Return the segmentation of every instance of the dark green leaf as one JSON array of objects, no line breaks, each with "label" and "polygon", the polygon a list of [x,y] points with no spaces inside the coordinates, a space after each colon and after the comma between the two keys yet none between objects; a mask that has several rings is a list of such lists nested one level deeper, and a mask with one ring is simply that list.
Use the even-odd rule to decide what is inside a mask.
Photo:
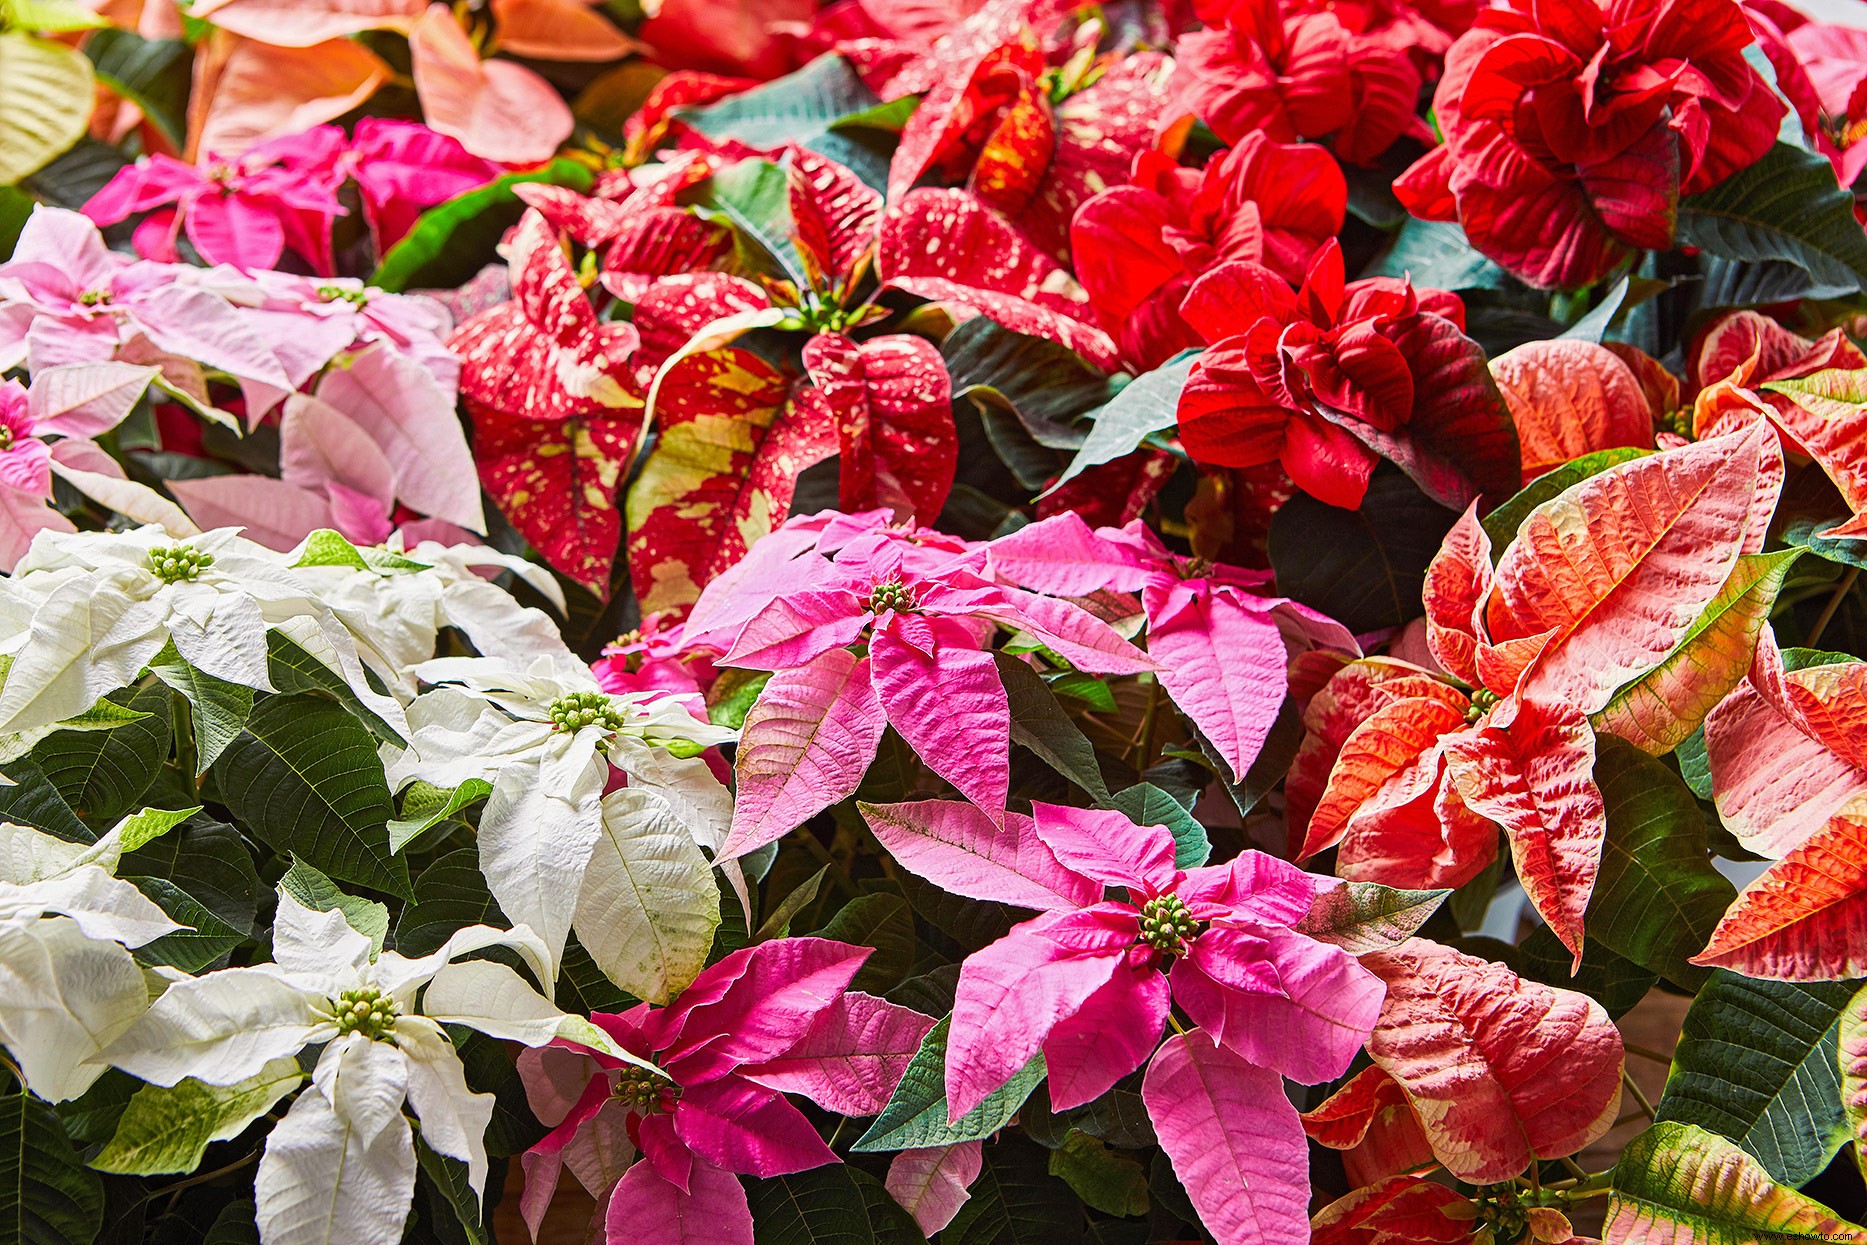
[{"label": "dark green leaf", "polygon": [[406,742],[366,705],[337,673],[281,632],[272,629],[268,634],[268,676],[276,692],[282,695],[303,693],[324,695],[338,701],[360,720],[371,733],[384,742],[403,747]]},{"label": "dark green leaf", "polygon": [[970,1188],[970,1196],[940,1238],[943,1245],[1073,1245],[1083,1239],[1084,1216],[1082,1206],[1069,1186],[1049,1172],[1050,1152],[1014,1133],[1008,1133],[986,1148],[983,1170]]},{"label": "dark green leaf", "polygon": [[1703,950],[1713,930],[1736,895],[1736,889],[1710,862],[1705,822],[1693,794],[1665,764],[1616,736],[1599,736],[1594,777],[1605,803],[1607,828],[1599,872],[1587,914],[1588,933],[1607,948],[1687,988],[1695,989],[1706,981],[1710,970],[1690,964],[1690,957]]},{"label": "dark green leaf", "polygon": [[395,949],[405,956],[416,957],[433,953],[458,929],[477,924],[505,926],[504,917],[486,885],[478,863],[477,848],[469,845],[446,853],[423,868],[413,883],[413,900],[402,909],[396,926]]},{"label": "dark green leaf", "polygon": [[1757,163],[1705,192],[1682,199],[1678,211],[1678,241],[1715,257],[1746,262],[1785,261],[1805,269],[1821,286],[1854,292],[1867,287],[1867,239],[1854,215],[1852,194],[1837,185],[1833,168],[1825,157],[1779,141]]},{"label": "dark green leaf", "polygon": [[536,1120],[530,1108],[521,1076],[506,1043],[462,1026],[449,1026],[448,1031],[460,1055],[467,1084],[474,1092],[494,1094],[494,1111],[486,1136],[486,1146],[490,1157],[501,1158],[521,1153],[541,1140],[548,1130]]},{"label": "dark green leaf", "polygon": [[1778,1180],[1798,1186],[1823,1170],[1849,1135],[1840,1096],[1838,1026],[1842,1011],[1859,983],[1796,983],[1754,980],[1716,969],[1687,1012],[1657,1119],[1696,1125],[1725,1136],[1750,1153]]},{"label": "dark green leaf", "polygon": [[736,730],[742,728],[746,716],[771,676],[770,672],[745,670],[729,667],[721,669],[720,674],[707,696],[707,715],[710,723]]},{"label": "dark green leaf", "polygon": [[761,267],[775,266],[774,272],[800,285],[807,284],[805,269],[792,238],[788,176],[784,169],[771,161],[748,159],[717,172],[709,182],[707,205],[725,216],[736,228],[742,239],[755,244],[762,257],[754,257],[754,264]]},{"label": "dark green leaf", "polygon": [[134,809],[170,754],[171,738],[167,688],[156,686],[132,691],[126,688],[105,699],[146,716],[108,730],[57,731],[39,742],[28,754],[75,812],[93,824],[108,825]]},{"label": "dark green leaf", "polygon": [[1204,827],[1193,817],[1189,809],[1164,790],[1151,783],[1139,783],[1113,794],[1107,804],[1126,815],[1139,826],[1165,825],[1175,839],[1176,867],[1189,868],[1204,865],[1210,857],[1211,846]]},{"label": "dark green leaf", "polygon": [[295,858],[279,882],[279,889],[303,906],[318,911],[339,911],[353,930],[369,938],[374,952],[382,949],[389,926],[388,908],[381,903],[345,893],[328,876],[302,859]]},{"label": "dark green leaf", "polygon": [[1114,1153],[1104,1144],[1084,1132],[1072,1130],[1059,1147],[1051,1152],[1048,1162],[1049,1173],[1063,1180],[1087,1206],[1102,1213],[1124,1217],[1148,1214],[1149,1204],[1147,1173],[1133,1157]]},{"label": "dark green leaf", "polygon": [[1178,401],[1197,354],[1189,351],[1161,366],[1132,380],[1100,407],[1088,413],[1093,424],[1079,451],[1057,482],[1059,486],[1091,467],[1119,459],[1141,447],[1149,436],[1176,427]]},{"label": "dark green leaf", "polygon": [[240,833],[230,824],[197,817],[171,832],[123,856],[117,872],[124,877],[166,879],[214,915],[223,924],[243,934],[252,935],[262,887],[249,850]]},{"label": "dark green leaf", "polygon": [[1515,948],[1514,966],[1521,976],[1563,989],[1575,990],[1597,1000],[1613,1019],[1624,1015],[1643,999],[1658,979],[1654,973],[1611,951],[1590,938],[1585,940],[1583,963],[1580,972],[1571,975],[1572,955],[1546,926],[1539,926]]},{"label": "dark green leaf", "polygon": [[874,952],[852,982],[850,988],[879,996],[899,984],[912,967],[916,945],[912,912],[906,900],[897,893],[878,892],[859,896],[847,903],[813,936],[874,948]]},{"label": "dark green leaf", "polygon": [[21,232],[35,205],[33,198],[16,187],[0,187],[0,262],[10,258]]},{"label": "dark green leaf", "polygon": [[1059,703],[1054,692],[1027,663],[1010,654],[993,654],[1008,698],[1011,716],[1011,737],[1102,804],[1111,797],[1088,739]]},{"label": "dark green leaf", "polygon": [[978,394],[983,401],[1001,400],[1017,416],[1034,440],[1049,449],[1075,449],[1083,443],[1084,433],[1070,427],[1078,417],[1110,398],[1109,381],[1072,351],[1048,340],[1014,332],[981,315],[959,323],[942,344],[955,398]]},{"label": "dark green leaf", "polygon": [[80,1097],[56,1104],[57,1113],[69,1138],[79,1146],[101,1145],[112,1136],[131,1098],[143,1083],[121,1070],[110,1068]]},{"label": "dark green leaf", "polygon": [[139,108],[175,146],[180,147],[186,138],[186,115],[193,68],[193,50],[183,40],[146,40],[128,30],[108,28],[94,32],[83,45],[99,80]]},{"label": "dark green leaf", "polygon": [[827,132],[834,123],[871,111],[880,103],[845,59],[833,53],[818,57],[802,69],[708,106],[677,110],[677,117],[709,137],[734,139],[765,150],[789,142],[804,142]]},{"label": "dark green leaf", "polygon": [[1394,889],[1372,882],[1348,882],[1318,895],[1310,910],[1296,928],[1314,938],[1334,944],[1356,955],[1390,948],[1415,935],[1452,892],[1448,890],[1420,890]]},{"label": "dark green leaf", "polygon": [[147,963],[169,966],[191,974],[202,972],[247,940],[247,935],[224,921],[168,879],[123,875],[129,881],[180,925],[190,927],[161,936],[136,950],[137,957]]},{"label": "dark green leaf", "polygon": [[258,703],[246,729],[212,767],[225,802],[243,825],[278,853],[298,855],[332,877],[407,898],[411,896],[407,863],[389,852],[386,825],[394,810],[373,737],[342,705],[313,695],[273,695]]},{"label": "dark green leaf", "polygon": [[398,853],[426,832],[488,796],[492,790],[492,784],[484,779],[470,778],[457,787],[445,790],[418,780],[402,792],[402,816],[387,823],[391,850]]},{"label": "dark green leaf", "polygon": [[170,643],[151,661],[149,669],[166,685],[182,695],[188,701],[194,741],[196,777],[203,774],[240,732],[251,715],[255,694],[253,689],[199,671],[182,660]]},{"label": "dark green leaf", "polygon": [[886,1151],[936,1146],[986,1137],[1004,1127],[1045,1075],[1043,1057],[1038,1054],[1005,1084],[957,1121],[949,1124],[943,1077],[950,1017],[940,1021],[924,1039],[885,1108],[853,1147],[857,1151]]},{"label": "dark green leaf", "polygon": [[824,865],[793,889],[771,912],[752,937],[754,942],[788,936],[791,919],[816,899],[829,867]]},{"label": "dark green leaf", "polygon": [[1389,249],[1364,276],[1410,277],[1415,286],[1454,290],[1499,290],[1519,284],[1505,270],[1474,249],[1457,223],[1407,219]]},{"label": "dark green leaf", "polygon": [[41,200],[55,206],[78,210],[101,190],[131,160],[114,145],[88,137],[81,140],[69,150],[24,180],[23,186]]},{"label": "dark green leaf", "polygon": [[487,1245],[493,1238],[483,1223],[482,1207],[469,1182],[467,1164],[438,1153],[418,1137],[416,1144],[416,1156],[423,1186],[431,1192],[430,1205],[439,1204],[460,1230],[460,1238],[471,1245]]},{"label": "dark green leaf", "polygon": [[747,1182],[747,1192],[753,1215],[756,1245],[917,1245],[925,1240],[906,1211],[894,1203],[867,1172],[837,1163],[775,1178]]},{"label": "dark green leaf", "polygon": [[0,1096],[0,1240],[12,1245],[89,1245],[103,1224],[104,1200],[101,1178],[84,1166],[52,1106],[15,1091]]},{"label": "dark green leaf", "polygon": [[504,175],[487,185],[424,211],[408,234],[383,256],[369,283],[394,293],[416,288],[458,287],[473,277],[485,264],[497,262],[496,244],[523,213],[525,206],[512,189],[517,183],[540,182],[587,192],[594,178],[583,164],[559,158],[540,169]]},{"label": "dark green leaf", "polygon": [[13,785],[0,787],[0,820],[29,826],[70,842],[90,843],[97,837],[65,802],[52,782],[32,761],[23,758],[7,764],[5,772]]},{"label": "dark green leaf", "polygon": [[1401,625],[1420,614],[1425,570],[1457,516],[1426,496],[1399,470],[1383,464],[1372,477],[1360,509],[1348,511],[1299,493],[1280,508],[1271,523],[1268,551],[1279,591],[1336,619],[1356,633]]}]

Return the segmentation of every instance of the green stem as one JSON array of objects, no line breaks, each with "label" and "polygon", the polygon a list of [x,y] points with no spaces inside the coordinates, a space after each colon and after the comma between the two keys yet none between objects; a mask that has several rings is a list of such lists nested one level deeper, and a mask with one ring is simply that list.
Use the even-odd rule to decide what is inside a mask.
[{"label": "green stem", "polygon": [[1816,646],[1829,623],[1836,613],[1840,605],[1857,582],[1862,569],[1857,566],[1851,566],[1838,582],[1836,588],[1811,629],[1805,641],[1805,646],[1812,648]]}]

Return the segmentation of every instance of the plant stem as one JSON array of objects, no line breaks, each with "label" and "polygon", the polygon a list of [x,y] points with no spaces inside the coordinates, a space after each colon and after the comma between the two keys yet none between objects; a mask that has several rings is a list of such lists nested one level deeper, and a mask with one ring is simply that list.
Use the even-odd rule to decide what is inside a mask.
[{"label": "plant stem", "polygon": [[1624,1043],[1624,1048],[1629,1054],[1633,1054],[1652,1061],[1670,1066],[1672,1060],[1672,1056],[1630,1043]]},{"label": "plant stem", "polygon": [[1653,1121],[1656,1117],[1656,1113],[1652,1105],[1630,1075],[1623,1069],[1622,1078],[1624,1085],[1649,1121]]},{"label": "plant stem", "polygon": [[1805,646],[1812,648],[1816,646],[1827,626],[1838,610],[1839,606],[1857,582],[1861,572],[1861,567],[1851,566],[1839,581],[1833,593],[1812,627],[1805,641]]}]

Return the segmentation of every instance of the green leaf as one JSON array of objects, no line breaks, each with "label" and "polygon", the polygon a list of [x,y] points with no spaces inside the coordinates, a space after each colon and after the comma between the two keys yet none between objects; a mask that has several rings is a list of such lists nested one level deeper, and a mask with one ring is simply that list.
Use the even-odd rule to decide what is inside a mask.
[{"label": "green leaf", "polygon": [[1599,344],[1627,298],[1629,290],[1629,279],[1623,275],[1603,298],[1601,302],[1577,320],[1560,334],[1560,339],[1577,340]]},{"label": "green leaf", "polygon": [[391,727],[370,709],[338,673],[285,634],[275,629],[267,632],[268,656],[268,677],[278,694],[316,693],[336,700],[360,720],[372,735],[385,742],[401,747],[407,744]]},{"label": "green leaf", "polygon": [[505,925],[503,914],[489,892],[479,867],[477,848],[467,845],[439,857],[422,869],[413,885],[413,900],[402,908],[396,927],[396,949],[405,956],[414,957],[434,953],[455,931],[474,924]]},{"label": "green leaf", "polygon": [[1591,937],[1584,940],[1583,963],[1579,972],[1572,972],[1573,955],[1546,925],[1537,927],[1514,950],[1513,966],[1520,976],[1555,987],[1580,992],[1598,1001],[1611,1018],[1617,1019],[1638,1004],[1657,983],[1657,974],[1605,948]]},{"label": "green leaf", "polygon": [[319,529],[306,536],[301,555],[292,567],[342,566],[379,573],[406,572],[431,569],[431,565],[382,548],[355,545],[335,530]]},{"label": "green leaf", "polygon": [[374,739],[342,705],[311,695],[273,695],[258,704],[245,729],[212,768],[225,802],[243,825],[275,851],[297,855],[334,878],[367,886],[405,898],[411,896],[407,862],[389,852],[386,825],[394,811]]},{"label": "green leaf", "polygon": [[1426,496],[1399,470],[1383,463],[1374,473],[1360,509],[1349,512],[1298,492],[1280,509],[1271,521],[1268,550],[1279,591],[1338,620],[1355,633],[1401,625],[1420,614],[1425,570],[1457,516]]},{"label": "green leaf", "polygon": [[1515,538],[1522,522],[1535,507],[1553,498],[1579,482],[1620,464],[1654,452],[1633,447],[1622,447],[1586,454],[1540,476],[1490,513],[1483,521],[1483,526],[1492,543],[1494,561]]},{"label": "green leaf", "polygon": [[1711,973],[1689,959],[1703,949],[1725,910],[1736,897],[1736,888],[1711,864],[1705,820],[1692,793],[1665,764],[1617,736],[1598,736],[1594,778],[1604,801],[1607,827],[1599,872],[1587,914],[1587,933],[1607,948],[1689,989],[1697,989]]},{"label": "green leaf", "polygon": [[1699,800],[1710,801],[1715,797],[1702,726],[1677,747],[1675,755],[1682,776],[1688,787]]},{"label": "green leaf", "polygon": [[813,936],[875,949],[851,983],[849,988],[880,996],[901,982],[913,967],[917,942],[911,908],[901,895],[885,891],[858,896],[847,903]]},{"label": "green leaf", "polygon": [[0,820],[32,827],[69,842],[88,843],[95,841],[96,835],[65,802],[54,785],[35,763],[25,758],[6,765],[6,777],[12,780],[12,785],[0,785]]},{"label": "green leaf", "polygon": [[319,911],[340,911],[351,928],[370,939],[373,953],[381,951],[389,926],[388,908],[381,903],[345,893],[326,875],[302,859],[295,857],[280,881],[278,889],[305,907]]},{"label": "green leaf", "polygon": [[475,1092],[492,1094],[496,1102],[485,1140],[489,1157],[500,1158],[522,1153],[542,1139],[548,1130],[536,1120],[529,1106],[522,1078],[505,1043],[463,1026],[448,1026],[447,1030],[459,1053],[467,1085]]},{"label": "green leaf", "polygon": [[505,232],[520,219],[525,207],[512,188],[521,183],[535,182],[568,187],[579,192],[588,192],[594,179],[590,171],[577,161],[560,158],[541,168],[503,176],[482,187],[424,211],[408,234],[383,256],[369,284],[394,293],[416,288],[458,287],[473,277],[485,264],[497,262],[496,245]]},{"label": "green leaf", "polygon": [[181,659],[171,642],[150,664],[149,671],[188,702],[195,750],[195,777],[202,775],[238,735],[251,715],[255,693],[253,689],[199,671]]},{"label": "green leaf", "polygon": [[1178,401],[1198,352],[1189,351],[1134,379],[1088,415],[1093,422],[1086,438],[1053,490],[1090,468],[1124,457],[1142,446],[1149,436],[1176,427]]},{"label": "green leaf", "polygon": [[1048,1162],[1049,1173],[1063,1180],[1087,1206],[1102,1213],[1124,1217],[1146,1215],[1150,1207],[1146,1172],[1134,1158],[1113,1152],[1103,1143],[1079,1130],[1071,1130],[1059,1148],[1052,1150]]},{"label": "green leaf", "polygon": [[1392,948],[1416,933],[1452,892],[1448,890],[1416,890],[1396,889],[1369,882],[1348,882],[1319,894],[1310,910],[1295,928],[1311,937],[1340,947],[1354,955]]},{"label": "green leaf", "polygon": [[1749,669],[1759,635],[1773,608],[1786,576],[1805,550],[1793,547],[1779,552],[1741,556],[1724,585],[1671,652],[1647,673],[1617,690],[1610,702],[1590,718],[1598,734],[1606,730],[1634,742],[1656,756],[1675,748],[1700,727],[1708,712],[1744,679]]},{"label": "green leaf", "polygon": [[399,853],[418,836],[489,795],[492,789],[490,781],[474,778],[452,789],[443,789],[422,781],[411,784],[403,793],[402,817],[390,821],[387,826],[391,851]]},{"label": "green leaf", "polygon": [[841,55],[825,54],[795,72],[706,106],[676,110],[676,117],[714,139],[734,139],[765,150],[790,142],[802,143],[827,133],[834,123],[874,110],[880,102]]},{"label": "green leaf", "polygon": [[886,1151],[945,1145],[989,1136],[1007,1124],[1046,1073],[1042,1054],[1037,1055],[1001,1087],[956,1122],[948,1124],[944,1077],[950,1016],[941,1020],[925,1037],[884,1109],[852,1148],[859,1152]]},{"label": "green leaf", "polygon": [[1859,1240],[1860,1228],[1839,1219],[1823,1205],[1771,1180],[1770,1175],[1724,1139],[1690,1124],[1663,1122],[1653,1125],[1628,1145],[1614,1168],[1603,1239],[1612,1242],[1669,1241],[1681,1245],[1754,1245],[1759,1242]]},{"label": "green leaf", "polygon": [[103,1226],[104,1196],[101,1178],[84,1167],[52,1106],[17,1092],[0,1095],[0,1241],[22,1245],[89,1245]]},{"label": "green leaf", "polygon": [[828,867],[827,863],[794,888],[771,912],[753,936],[754,943],[788,936],[791,920],[815,899],[827,874]]},{"label": "green leaf", "polygon": [[779,1177],[747,1182],[747,1192],[752,1211],[757,1245],[917,1245],[925,1240],[909,1215],[889,1197],[873,1177],[858,1169],[840,1163]]},{"label": "green leaf", "polygon": [[45,33],[69,33],[97,29],[108,24],[106,19],[72,0],[0,0],[0,27]]},{"label": "green leaf", "polygon": [[788,175],[782,167],[767,160],[746,159],[717,172],[709,182],[706,206],[727,219],[735,227],[742,241],[754,244],[762,257],[755,256],[752,261],[755,267],[768,267],[801,286],[808,284],[805,268],[792,239]]},{"label": "green leaf", "polygon": [[1657,1118],[1701,1127],[1721,1134],[1748,1151],[1773,1178],[1798,1186],[1822,1171],[1848,1136],[1840,1095],[1837,1033],[1840,1017],[1854,989],[1849,983],[1797,983],[1753,980],[1718,969],[1695,999],[1686,1016]]},{"label": "green leaf", "polygon": [[1848,516],[1843,513],[1820,517],[1798,516],[1790,519],[1782,531],[1782,539],[1787,544],[1805,546],[1809,551],[1829,561],[1850,566],[1867,568],[1867,548],[1862,548],[1862,542],[1850,538],[1836,539],[1825,538],[1817,533],[1844,521]]},{"label": "green leaf", "polygon": [[488,1245],[493,1240],[483,1221],[483,1208],[469,1181],[467,1164],[435,1151],[417,1136],[416,1156],[423,1183],[443,1206],[469,1245]]},{"label": "green leaf", "polygon": [[89,1164],[98,1170],[125,1175],[187,1174],[198,1168],[210,1143],[233,1139],[306,1079],[295,1058],[272,1059],[258,1074],[228,1086],[214,1086],[189,1077],[170,1087],[146,1084],[133,1095],[112,1139]]},{"label": "green leaf", "polygon": [[1805,270],[1821,285],[1853,291],[1867,289],[1867,239],[1853,213],[1853,194],[1837,185],[1833,169],[1825,157],[1778,141],[1759,161],[1704,193],[1682,198],[1678,210],[1678,243],[1717,257],[1748,262],[1784,260]]},{"label": "green leaf", "polygon": [[1838,1034],[1844,1125],[1853,1141],[1857,1165],[1867,1175],[1867,986],[1863,986],[1845,1006]]},{"label": "green leaf", "polygon": [[1461,227],[1456,223],[1409,219],[1400,229],[1390,249],[1363,275],[1367,276],[1410,277],[1415,286],[1454,290],[1505,290],[1519,284],[1509,273],[1480,253],[1470,243]]},{"label": "green leaf", "polygon": [[256,1222],[256,1208],[252,1197],[232,1202],[222,1209],[200,1245],[261,1245]]},{"label": "green leaf", "polygon": [[192,79],[193,49],[183,40],[147,40],[128,30],[110,28],[96,31],[86,42],[83,50],[92,62],[96,76],[105,85],[136,106],[179,149],[186,139],[186,115]]},{"label": "green leaf", "polygon": [[134,1094],[144,1083],[118,1069],[110,1068],[80,1097],[56,1104],[56,1111],[69,1138],[80,1147],[102,1145],[114,1134],[118,1122]]},{"label": "green leaf", "polygon": [[84,136],[93,103],[92,64],[76,49],[16,31],[0,32],[0,185],[10,185],[42,168]]},{"label": "green leaf", "polygon": [[77,210],[106,185],[115,174],[131,162],[116,146],[86,137],[25,180],[24,187],[40,200],[52,205]]},{"label": "green leaf", "polygon": [[736,730],[742,728],[747,714],[772,676],[771,672],[745,670],[729,667],[721,669],[719,677],[707,694],[707,718],[713,724]]},{"label": "green leaf", "polygon": [[1211,845],[1204,827],[1193,817],[1189,809],[1166,791],[1152,783],[1137,783],[1113,794],[1108,801],[1109,806],[1122,812],[1139,826],[1165,825],[1175,840],[1176,867],[1185,869],[1204,865],[1210,857]]},{"label": "green leaf", "polygon": [[37,203],[31,196],[14,187],[0,185],[0,263],[10,258],[17,243],[18,238]]},{"label": "green leaf", "polygon": [[43,738],[28,754],[75,812],[91,823],[113,823],[135,806],[168,758],[171,744],[167,689],[159,686],[111,693],[106,699],[141,716],[109,730],[63,730]]},{"label": "green leaf", "polygon": [[1077,449],[1084,441],[1084,432],[1070,427],[1078,417],[1111,398],[1110,382],[1071,350],[1045,339],[1014,332],[981,315],[959,323],[940,346],[952,380],[953,398],[969,397],[980,403],[1001,403],[1013,412],[1036,443],[1051,449]]},{"label": "green leaf", "polygon": [[[117,873],[141,886],[143,878],[168,881],[209,912],[224,925],[245,935],[253,934],[262,885],[243,837],[234,827],[223,822],[199,819],[184,823],[181,828],[123,855]],[[143,949],[158,947],[162,939]]]},{"label": "green leaf", "polygon": [[178,924],[188,927],[164,935],[136,949],[135,956],[145,963],[168,966],[190,974],[199,973],[248,940],[246,934],[226,923],[175,884],[163,878],[124,876]]},{"label": "green leaf", "polygon": [[1007,653],[993,654],[1009,702],[1011,739],[1035,754],[1101,804],[1111,797],[1088,739],[1059,703],[1055,694],[1029,664]]},{"label": "green leaf", "polygon": [[1015,1133],[1008,1133],[986,1148],[984,1168],[970,1187],[970,1197],[940,1236],[941,1245],[1072,1245],[1083,1240],[1083,1209],[1070,1187],[1049,1172],[1050,1153]]},{"label": "green leaf", "polygon": [[78,715],[58,722],[0,735],[0,764],[12,762],[28,755],[40,741],[61,731],[106,731],[148,718],[149,714],[132,710],[110,699],[100,699],[89,709]]}]

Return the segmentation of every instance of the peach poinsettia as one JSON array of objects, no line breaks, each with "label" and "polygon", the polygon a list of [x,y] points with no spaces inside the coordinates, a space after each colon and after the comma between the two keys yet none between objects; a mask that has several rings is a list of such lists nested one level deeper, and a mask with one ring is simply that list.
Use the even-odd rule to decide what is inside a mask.
[{"label": "peach poinsettia", "polygon": [[1589,720],[1628,686],[1659,670],[1657,694],[1687,713],[1704,700],[1697,666],[1669,661],[1746,554],[1758,550],[1783,477],[1776,438],[1754,423],[1726,436],[1625,462],[1580,482],[1531,511],[1494,565],[1489,537],[1471,509],[1457,522],[1428,571],[1424,590],[1429,645],[1436,661],[1469,691],[1436,683],[1426,671],[1383,670],[1376,684],[1404,677],[1404,690],[1361,694],[1369,709],[1342,742],[1305,832],[1303,855],[1340,845],[1336,869],[1344,876],[1402,886],[1454,886],[1474,876],[1495,854],[1486,819],[1504,828],[1524,890],[1551,927],[1579,959],[1583,920],[1606,829],[1602,797],[1593,780],[1594,730]]}]

